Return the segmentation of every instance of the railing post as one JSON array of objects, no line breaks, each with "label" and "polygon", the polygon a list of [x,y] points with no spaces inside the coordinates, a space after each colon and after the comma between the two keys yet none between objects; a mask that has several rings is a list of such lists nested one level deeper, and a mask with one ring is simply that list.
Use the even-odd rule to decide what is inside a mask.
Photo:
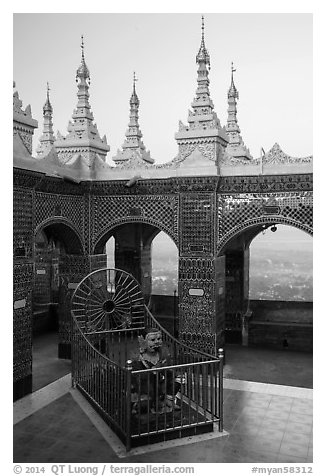
[{"label": "railing post", "polygon": [[72,329],[71,350],[71,382],[72,388],[76,388],[77,372],[79,369],[79,362],[77,362],[77,360],[79,356],[79,336],[76,335],[78,331],[74,322],[74,320],[72,317]]},{"label": "railing post", "polygon": [[173,305],[173,337],[176,338],[177,338],[176,333],[176,290],[174,290]]},{"label": "railing post", "polygon": [[221,348],[218,349],[219,367],[219,393],[218,391],[219,397],[219,432],[223,432],[223,372],[224,350]]},{"label": "railing post", "polygon": [[131,383],[132,361],[127,359],[126,364],[126,390],[125,388],[126,394],[126,407],[125,412],[126,410],[126,451],[130,451],[131,447]]}]

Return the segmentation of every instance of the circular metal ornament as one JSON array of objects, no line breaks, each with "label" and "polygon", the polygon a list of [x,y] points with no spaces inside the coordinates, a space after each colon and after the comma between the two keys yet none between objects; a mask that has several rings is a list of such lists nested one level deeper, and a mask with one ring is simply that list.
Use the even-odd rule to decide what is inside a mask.
[{"label": "circular metal ornament", "polygon": [[99,332],[109,330],[126,329],[142,326],[144,317],[144,299],[139,284],[132,275],[122,270],[117,269],[105,268],[93,272],[88,275],[79,283],[74,292],[72,297],[71,312],[79,327],[85,332]]}]

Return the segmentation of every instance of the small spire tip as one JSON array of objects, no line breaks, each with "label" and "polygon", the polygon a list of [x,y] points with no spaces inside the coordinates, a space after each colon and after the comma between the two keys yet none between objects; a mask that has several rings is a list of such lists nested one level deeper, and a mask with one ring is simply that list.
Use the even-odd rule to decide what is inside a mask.
[{"label": "small spire tip", "polygon": [[84,58],[84,36],[82,33],[81,38],[81,46],[82,54],[82,58]]},{"label": "small spire tip", "polygon": [[133,87],[135,90],[135,85],[136,81],[138,81],[137,77],[136,79],[136,74],[134,70],[133,75]]}]

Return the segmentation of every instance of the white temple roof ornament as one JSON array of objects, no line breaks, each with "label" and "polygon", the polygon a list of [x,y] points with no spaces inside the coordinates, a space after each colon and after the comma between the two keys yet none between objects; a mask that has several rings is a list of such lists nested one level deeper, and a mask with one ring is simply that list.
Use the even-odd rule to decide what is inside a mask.
[{"label": "white temple roof ornament", "polygon": [[236,158],[226,154],[224,155],[220,168],[221,176],[252,175],[265,175],[300,174],[313,173],[313,156],[301,157],[293,157],[283,152],[278,143],[275,143],[271,149],[266,153],[261,153],[260,157],[249,160],[245,158]]},{"label": "white temple roof ornament", "polygon": [[228,91],[228,116],[227,120],[226,131],[229,141],[229,142],[226,148],[226,153],[230,156],[236,158],[250,160],[252,159],[249,149],[246,147],[240,134],[240,130],[237,119],[237,99],[239,99],[239,95],[238,91],[235,86],[234,81],[233,74],[236,70],[233,66],[233,61],[231,64],[231,83],[230,87]]},{"label": "white temple roof ornament", "polygon": [[112,158],[118,167],[129,168],[140,168],[149,166],[154,163],[154,159],[150,156],[150,151],[147,151],[141,139],[142,135],[139,125],[139,106],[140,102],[137,95],[135,84],[137,80],[134,72],[133,81],[133,88],[130,100],[130,109],[129,122],[125,140],[122,146],[122,151],[118,148],[116,156]]},{"label": "white temple roof ornament", "polygon": [[[34,119],[32,117],[31,106],[29,105],[26,106],[25,110],[22,109],[22,101],[20,100],[18,91],[17,90],[13,92],[13,117],[14,121],[20,122],[23,124],[29,125],[34,128],[38,128],[38,122]],[[16,88],[16,84],[17,83],[13,82],[13,88]]]},{"label": "white temple roof ornament", "polygon": [[39,145],[36,151],[39,158],[45,157],[51,150],[55,141],[55,137],[53,131],[53,124],[52,119],[53,109],[49,97],[49,93],[50,89],[49,87],[49,83],[47,83],[47,94],[46,101],[43,107],[43,115],[44,121],[43,128],[43,132],[39,140]]},{"label": "white temple roof ornament", "polygon": [[76,72],[77,92],[78,101],[77,106],[73,113],[72,117],[73,121],[69,121],[67,130],[69,134],[65,137],[59,132],[56,140],[54,144],[58,152],[59,157],[62,163],[68,162],[76,153],[80,153],[90,167],[97,153],[104,162],[107,154],[110,149],[105,135],[101,138],[98,131],[97,126],[93,121],[94,119],[89,102],[90,73],[85,61],[84,48],[84,39],[81,35],[81,63]]},{"label": "white temple roof ornament", "polygon": [[[179,148],[179,154],[173,161],[177,163],[183,161],[196,148],[198,144],[205,144],[206,150],[209,143],[214,143],[215,147],[211,148],[210,159],[217,163],[228,141],[225,129],[221,127],[220,121],[214,111],[214,104],[210,97],[209,84],[210,57],[205,44],[204,25],[204,18],[202,15],[202,31],[200,48],[196,56],[196,62],[198,66],[197,73],[197,84],[196,95],[191,104],[192,108],[188,113],[188,126],[179,121],[179,130],[175,135]],[[207,157],[207,149],[205,152]]]},{"label": "white temple roof ornament", "polygon": [[[26,106],[25,110],[22,109],[22,102],[19,97],[18,91],[14,90],[13,95],[13,132],[14,136],[18,134],[30,155],[32,154],[32,140],[34,129],[38,127],[38,122],[32,118],[31,105]],[[15,89],[16,85],[13,81],[13,88]]]},{"label": "white temple roof ornament", "polygon": [[313,156],[299,157],[293,157],[283,152],[281,148],[278,143],[275,143],[271,149],[264,155],[263,159],[263,163],[267,165],[278,164],[288,165],[295,164],[312,164],[313,160]]}]

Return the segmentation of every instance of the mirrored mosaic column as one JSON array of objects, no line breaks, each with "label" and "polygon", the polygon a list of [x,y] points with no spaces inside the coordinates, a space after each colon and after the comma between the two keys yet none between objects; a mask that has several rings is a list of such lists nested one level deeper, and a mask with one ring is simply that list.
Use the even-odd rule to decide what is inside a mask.
[{"label": "mirrored mosaic column", "polygon": [[179,282],[179,338],[188,345],[211,354],[216,354],[217,350],[224,342],[223,331],[224,327],[225,263],[224,257],[216,258],[215,253],[215,207],[216,201],[214,192],[208,193],[189,193],[181,194],[180,201],[180,235]]}]

